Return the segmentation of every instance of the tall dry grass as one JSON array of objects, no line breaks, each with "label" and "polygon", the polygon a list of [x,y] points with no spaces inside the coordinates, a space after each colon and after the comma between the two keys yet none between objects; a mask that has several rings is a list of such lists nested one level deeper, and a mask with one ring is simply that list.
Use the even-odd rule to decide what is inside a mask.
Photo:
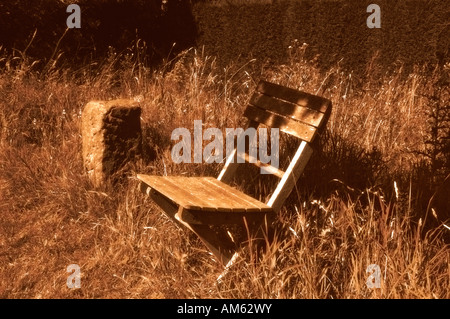
[{"label": "tall dry grass", "polygon": [[[304,57],[306,46],[294,43],[291,49],[291,60],[287,65],[258,69],[251,61],[244,65],[231,65],[225,69],[218,68],[214,59],[198,49],[190,49],[158,69],[149,68],[142,53],[142,43],[138,42],[126,52],[119,54],[112,52],[101,66],[88,65],[77,70],[50,68],[44,73],[34,69],[35,64],[24,56],[1,56],[0,91],[0,205],[2,213],[0,224],[0,297],[5,298],[449,298],[450,271],[449,250],[443,239],[445,227],[425,228],[423,203],[433,191],[433,182],[427,175],[430,159],[426,156],[428,98],[419,93],[437,77],[449,72],[448,66],[435,73],[419,68],[414,73],[404,74],[401,67],[387,75],[376,59],[369,65],[364,79],[356,79],[338,65],[324,73]],[[252,91],[260,78],[325,96],[333,101],[333,110],[326,134],[321,137],[314,156],[284,209],[280,213],[275,239],[257,259],[255,249],[250,244],[220,283],[215,280],[223,268],[207,251],[198,238],[174,224],[157,210],[156,206],[139,191],[135,173],[199,175],[217,175],[221,166],[202,164],[173,164],[170,155],[171,146],[170,133],[177,126],[192,129],[194,120],[201,119],[205,125],[223,128],[244,125],[242,113]],[[80,149],[80,114],[84,105],[92,99],[113,99],[118,97],[139,99],[143,108],[142,121],[148,157],[130,165],[123,183],[94,190],[83,171]],[[80,289],[69,289],[66,285],[68,264],[79,264],[82,273]],[[381,288],[371,289],[366,286],[367,266],[377,263],[381,270]]]}]

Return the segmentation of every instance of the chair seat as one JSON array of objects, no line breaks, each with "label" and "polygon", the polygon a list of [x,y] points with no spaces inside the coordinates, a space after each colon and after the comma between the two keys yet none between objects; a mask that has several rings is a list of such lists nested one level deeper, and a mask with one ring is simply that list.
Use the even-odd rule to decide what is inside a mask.
[{"label": "chair seat", "polygon": [[137,174],[137,178],[150,188],[179,206],[178,217],[187,222],[201,224],[213,224],[232,223],[239,219],[245,217],[249,220],[258,219],[262,218],[265,214],[269,214],[274,211],[271,207],[224,183],[212,177],[194,177],[172,176],[158,176]]}]

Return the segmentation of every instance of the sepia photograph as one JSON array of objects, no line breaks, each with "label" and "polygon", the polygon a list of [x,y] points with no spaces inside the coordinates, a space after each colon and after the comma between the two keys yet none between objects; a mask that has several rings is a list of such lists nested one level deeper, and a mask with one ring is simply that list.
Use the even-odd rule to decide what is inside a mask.
[{"label": "sepia photograph", "polygon": [[164,307],[170,315],[226,316],[241,314],[275,316],[283,311],[280,300],[341,299],[450,299],[450,1],[441,0],[1,0],[0,13],[0,299],[137,299],[173,301]]}]

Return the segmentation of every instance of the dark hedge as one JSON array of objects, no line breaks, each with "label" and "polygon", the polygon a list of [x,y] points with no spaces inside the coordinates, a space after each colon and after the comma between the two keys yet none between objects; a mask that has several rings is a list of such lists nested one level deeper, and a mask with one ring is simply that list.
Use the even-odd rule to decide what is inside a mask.
[{"label": "dark hedge", "polygon": [[[158,61],[168,56],[169,52],[175,53],[182,49],[195,45],[196,33],[196,27],[192,14],[190,1],[172,0],[165,2],[158,0],[84,0],[74,1],[42,0],[23,1],[15,0],[3,0],[0,4],[0,43],[4,49],[10,50],[15,49],[22,51],[26,48],[35,30],[37,30],[36,36],[26,52],[30,57],[45,60],[51,57],[56,48],[64,53],[63,57],[71,63],[90,61],[104,57],[112,46],[117,51],[125,50],[137,39],[143,40],[147,45],[147,53],[154,61]],[[69,29],[65,35],[66,27],[66,20],[70,13],[66,13],[66,9],[69,3],[77,3],[81,9],[81,29]],[[176,47],[171,49],[174,42]]]},{"label": "dark hedge", "polygon": [[[205,46],[207,51],[218,56],[225,64],[240,57],[245,61],[253,57],[264,63],[268,61],[283,62],[287,59],[287,49],[294,39],[309,45],[309,58],[319,55],[319,62],[325,69],[335,65],[342,58],[341,64],[352,70],[362,69],[378,50],[379,60],[386,67],[400,63],[407,65],[426,63],[443,63],[449,60],[450,28],[449,22],[450,14],[450,2],[446,0],[324,0],[289,0],[267,1],[260,0],[232,1],[223,0],[212,3],[203,2],[194,6],[194,14],[197,18],[200,37],[198,43]],[[371,14],[366,12],[367,6],[372,3],[378,4],[381,9],[381,29],[371,29],[366,26],[366,19]]]},{"label": "dark hedge", "polygon": [[[287,58],[287,49],[294,39],[309,44],[308,57],[319,56],[318,63],[326,69],[342,60],[340,64],[351,70],[363,70],[367,62],[378,51],[378,58],[386,68],[399,63],[410,65],[431,62],[443,63],[449,60],[450,28],[449,24],[450,8],[448,0],[375,0],[343,0],[323,1],[301,0],[241,0],[204,1],[196,0],[81,0],[77,1],[39,0],[26,1],[4,0],[0,2],[0,45],[10,53],[13,48],[23,52],[36,29],[37,35],[25,53],[33,58],[45,61],[51,57],[56,48],[63,53],[62,59],[73,64],[104,58],[111,46],[119,52],[127,48],[138,39],[145,40],[147,57],[154,63],[193,45],[204,46],[208,55],[217,55],[221,64],[225,65],[240,58],[244,64],[251,58],[257,58],[259,63],[284,63]],[[68,3],[78,3],[81,8],[81,29],[71,29],[62,37],[66,29],[66,20],[69,15],[66,11]],[[371,2],[381,6],[381,29],[370,29],[365,25],[368,14],[365,9]]]}]

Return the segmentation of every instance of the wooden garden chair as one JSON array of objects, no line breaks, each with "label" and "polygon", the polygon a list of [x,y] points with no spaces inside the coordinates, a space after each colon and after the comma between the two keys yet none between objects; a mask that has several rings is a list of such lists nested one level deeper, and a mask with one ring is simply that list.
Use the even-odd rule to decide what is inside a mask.
[{"label": "wooden garden chair", "polygon": [[[331,102],[327,99],[261,80],[244,113],[249,120],[248,126],[256,129],[260,123],[272,128],[276,128],[302,140],[285,172],[258,160],[255,165],[264,167],[280,179],[267,203],[261,202],[230,186],[231,182],[240,163],[235,160],[236,148],[228,157],[222,170],[217,179],[212,177],[153,176],[138,174],[137,178],[141,181],[141,189],[171,218],[182,224],[198,235],[215,256],[226,265],[239,248],[240,243],[234,243],[232,238],[224,227],[210,227],[224,225],[261,225],[278,212],[291,192],[308,161],[312,153],[311,143],[326,124],[331,112]],[[245,158],[249,163],[249,157],[246,152]]]}]

